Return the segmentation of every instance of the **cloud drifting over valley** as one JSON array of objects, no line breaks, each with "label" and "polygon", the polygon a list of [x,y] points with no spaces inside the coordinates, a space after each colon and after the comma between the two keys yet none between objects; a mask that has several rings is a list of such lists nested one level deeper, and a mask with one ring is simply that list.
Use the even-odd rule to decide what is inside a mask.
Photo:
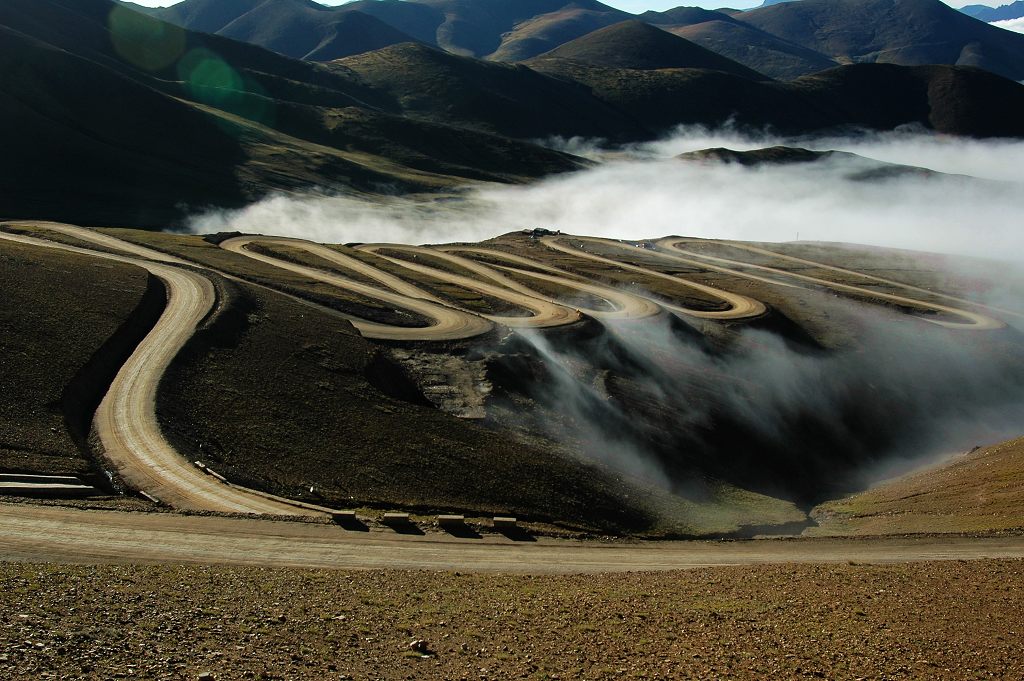
[{"label": "cloud drifting over valley", "polygon": [[[687,128],[664,140],[610,153],[576,140],[569,148],[603,159],[592,169],[553,177],[527,186],[477,186],[455,197],[415,199],[391,197],[373,201],[347,196],[273,196],[239,211],[209,213],[193,218],[193,232],[238,231],[293,236],[325,242],[381,242],[432,243],[480,240],[525,227],[543,226],[568,232],[624,239],[639,239],[675,234],[691,236],[764,241],[810,240],[849,242],[997,258],[1024,258],[1024,238],[1019,227],[1024,201],[1019,170],[1024,167],[1024,141],[980,141],[911,133],[793,140]],[[673,158],[680,153],[715,147],[750,150],[778,144],[851,152],[867,158],[834,157],[813,163],[753,167],[685,162]],[[876,165],[874,161],[922,167],[945,175],[911,174],[867,181],[850,177]]]}]

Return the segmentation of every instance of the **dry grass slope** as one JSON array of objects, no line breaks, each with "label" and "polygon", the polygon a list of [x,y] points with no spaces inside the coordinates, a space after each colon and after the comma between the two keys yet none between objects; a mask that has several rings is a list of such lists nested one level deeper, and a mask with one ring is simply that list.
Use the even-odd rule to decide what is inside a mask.
[{"label": "dry grass slope", "polygon": [[945,463],[886,482],[864,492],[822,504],[812,511],[820,526],[804,532],[810,535],[877,535],[881,534],[1018,531],[1024,528],[1024,437],[960,455]]}]

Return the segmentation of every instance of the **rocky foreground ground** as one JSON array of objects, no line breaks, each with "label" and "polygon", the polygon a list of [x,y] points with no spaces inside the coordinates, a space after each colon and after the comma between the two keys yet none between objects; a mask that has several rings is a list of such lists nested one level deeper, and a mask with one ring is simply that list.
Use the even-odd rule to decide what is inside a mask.
[{"label": "rocky foreground ground", "polygon": [[72,566],[0,563],[0,678],[281,679],[461,679],[736,678],[929,679],[1024,678],[1024,561],[950,561],[891,565],[789,565],[703,569],[682,572],[573,576],[525,576],[418,572],[336,572],[212,567]]}]

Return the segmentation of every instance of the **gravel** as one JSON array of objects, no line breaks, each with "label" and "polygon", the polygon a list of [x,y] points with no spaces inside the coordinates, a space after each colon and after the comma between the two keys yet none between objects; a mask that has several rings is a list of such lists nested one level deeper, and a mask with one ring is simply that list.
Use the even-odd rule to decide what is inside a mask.
[{"label": "gravel", "polygon": [[680,572],[569,576],[525,576],[393,571],[350,572],[216,567],[69,566],[0,563],[0,678],[291,679],[366,679],[831,678],[835,679],[976,678],[1024,678],[1024,560],[872,565],[778,565],[700,569]]}]

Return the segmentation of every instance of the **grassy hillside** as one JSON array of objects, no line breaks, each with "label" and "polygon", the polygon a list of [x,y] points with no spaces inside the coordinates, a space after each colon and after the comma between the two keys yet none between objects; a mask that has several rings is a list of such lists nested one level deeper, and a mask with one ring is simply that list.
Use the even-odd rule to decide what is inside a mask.
[{"label": "grassy hillside", "polygon": [[540,14],[515,25],[513,29],[502,37],[501,45],[487,57],[497,61],[515,62],[531,58],[549,51],[572,40],[597,30],[631,18],[628,14],[594,2],[568,3],[564,8],[544,14]]},{"label": "grassy hillside", "polygon": [[864,492],[822,504],[812,512],[819,526],[808,530],[806,534],[825,535],[862,535],[949,532],[986,532],[1022,529],[1024,523],[1024,437],[958,455],[924,470],[883,482]]},{"label": "grassy hillside", "polygon": [[842,61],[891,63],[907,65],[950,64],[980,67],[1014,80],[1024,80],[1024,36],[992,26],[968,16],[937,0],[801,0],[753,10],[738,16],[740,20],[768,33]]},{"label": "grassy hillside", "polygon": [[359,74],[364,82],[395,100],[403,113],[452,125],[468,127],[520,138],[544,138],[552,135],[598,137],[613,140],[639,139],[652,133],[619,110],[595,97],[587,88],[551,78],[523,66],[499,64],[452,55],[420,44],[404,44],[338,61],[333,66]]},{"label": "grassy hillside", "polygon": [[[323,6],[301,0],[285,1],[273,5],[263,4],[218,30],[219,35],[258,45],[293,58],[317,61],[327,61],[413,40],[407,35],[372,16],[354,11],[336,13]],[[280,17],[290,11],[291,16]]]},{"label": "grassy hillside", "polygon": [[438,46],[455,54],[483,57],[502,50],[523,50],[524,44],[539,41],[544,44],[530,53],[504,59],[510,61],[540,53],[597,27],[621,21],[631,16],[594,0],[575,1],[557,0],[362,0],[328,8],[305,0],[276,0],[257,2],[250,0],[186,0],[174,6],[148,11],[153,15],[189,29],[220,34],[271,47],[266,41],[283,39],[303,41],[310,35],[322,34],[344,14],[356,12],[371,16],[398,31],[419,41]]},{"label": "grassy hillside", "polygon": [[567,59],[610,68],[644,69],[694,68],[716,70],[756,80],[763,79],[762,75],[751,69],[693,43],[641,21],[633,20],[613,25],[564,44],[546,54],[547,57]]}]

